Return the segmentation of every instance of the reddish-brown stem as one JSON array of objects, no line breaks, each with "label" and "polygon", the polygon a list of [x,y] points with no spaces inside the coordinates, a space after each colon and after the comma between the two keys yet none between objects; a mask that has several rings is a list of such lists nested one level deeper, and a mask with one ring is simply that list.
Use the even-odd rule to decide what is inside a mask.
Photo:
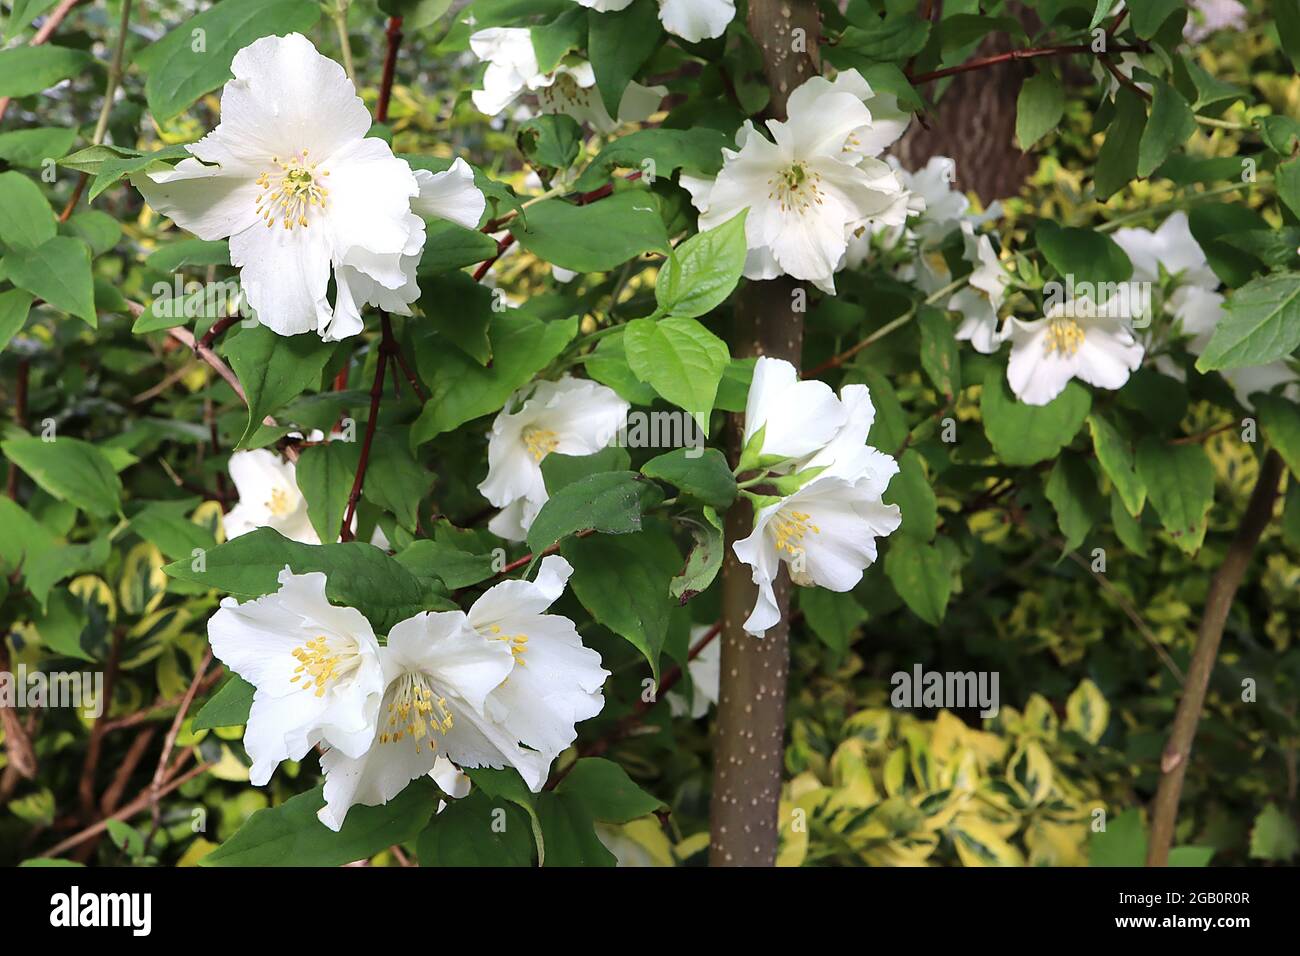
[{"label": "reddish-brown stem", "polygon": [[214,322],[207,332],[198,341],[198,347],[211,349],[217,338],[241,319],[238,315],[222,317]]},{"label": "reddish-brown stem", "polygon": [[103,736],[111,709],[124,635],[119,631],[114,634],[104,672],[101,706],[103,711],[91,730],[85,759],[79,784],[79,796],[83,817],[89,821],[95,809],[95,795],[94,780],[101,749]]},{"label": "reddish-brown stem", "polygon": [[403,36],[401,29],[403,20],[399,15],[388,18],[386,33],[387,49],[375,112],[375,119],[379,124],[387,122],[398,52]]},{"label": "reddish-brown stem", "polygon": [[483,262],[475,272],[473,276],[474,281],[481,281],[489,270],[499,259],[504,252],[511,246],[514,241],[513,235],[509,234],[498,240],[497,251],[493,256]]},{"label": "reddish-brown stem", "polygon": [[[1089,44],[1072,44],[1059,46],[1014,50],[968,61],[958,65],[909,77],[911,84],[927,83],[950,76],[986,68],[1013,61],[1094,52]],[[1145,52],[1144,47],[1130,46],[1121,46],[1106,52]]]},{"label": "reddish-brown stem", "polygon": [[378,418],[388,360],[396,351],[397,346],[392,330],[391,320],[387,314],[381,311],[381,340],[379,344],[375,375],[370,392],[370,406],[357,469],[340,531],[340,541],[354,541],[352,525],[357,505],[361,495]]}]

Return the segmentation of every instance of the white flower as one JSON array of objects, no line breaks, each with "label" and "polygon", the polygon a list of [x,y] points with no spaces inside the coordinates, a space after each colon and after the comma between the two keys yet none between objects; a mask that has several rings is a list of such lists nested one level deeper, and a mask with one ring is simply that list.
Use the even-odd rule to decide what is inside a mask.
[{"label": "white flower", "polygon": [[875,412],[868,387],[860,384],[851,384],[841,387],[840,402],[846,413],[846,420],[833,437],[819,450],[796,466],[795,473],[811,469],[821,469],[819,476],[841,477],[859,484],[868,492],[877,497],[883,494],[893,476],[898,473],[899,466],[892,457],[866,444],[874,420]]},{"label": "white flower", "polygon": [[314,545],[321,543],[308,517],[307,504],[297,485],[295,466],[265,448],[231,453],[228,469],[239,495],[239,502],[222,518],[227,539],[232,539],[262,527],[270,527],[291,540]]},{"label": "white flower", "polygon": [[1007,332],[999,329],[999,310],[1004,302],[1010,278],[1000,261],[987,235],[977,235],[970,223],[963,222],[964,258],[974,266],[967,285],[950,298],[947,308],[961,314],[963,318],[955,333],[957,340],[969,341],[976,350],[985,354],[996,352],[1007,336]]},{"label": "white flower", "polygon": [[548,758],[547,763],[571,745],[577,736],[575,724],[598,715],[605,703],[601,691],[609,672],[602,668],[600,655],[583,645],[573,622],[564,616],[544,613],[563,592],[573,568],[563,557],[549,556],[542,561],[535,581],[511,580],[496,585],[484,593],[468,611],[468,624],[487,640],[503,642],[515,655],[515,666],[509,677],[488,696],[486,713],[513,738]]},{"label": "white flower", "polygon": [[470,48],[478,58],[488,63],[483,79],[483,89],[473,91],[471,97],[476,107],[489,116],[497,115],[526,91],[537,93],[542,113],[564,113],[604,134],[612,133],[622,124],[643,121],[656,111],[668,90],[663,86],[646,87],[634,82],[629,83],[621,99],[617,119],[611,118],[596,87],[595,75],[591,64],[576,57],[568,56],[550,72],[541,72],[529,29],[496,27],[475,32],[470,38]]},{"label": "white flower", "polygon": [[539,754],[522,748],[483,714],[486,698],[510,673],[515,662],[506,643],[486,640],[469,627],[462,611],[424,612],[394,625],[379,656],[383,668],[382,697],[377,722],[371,725],[368,746],[358,754],[333,746],[322,755],[325,805],[317,816],[329,828],[339,830],[351,805],[382,805],[402,791],[411,781],[429,774],[443,755],[459,767],[517,767],[531,786],[540,779],[543,783],[547,764]]},{"label": "white flower", "polygon": [[280,760],[301,760],[316,744],[327,744],[338,752],[360,756],[371,744],[384,685],[377,640],[367,620],[357,610],[331,605],[325,596],[326,576],[318,572],[296,575],[287,566],[279,575],[280,590],[242,605],[227,597],[210,620],[208,630],[213,652],[225,665],[256,688],[243,742],[253,762],[249,778],[254,785],[265,785]]},{"label": "white flower", "polygon": [[1192,0],[1188,18],[1183,30],[1183,36],[1193,43],[1200,43],[1214,33],[1229,29],[1239,32],[1247,28],[1248,11],[1244,5],[1236,0]]},{"label": "white flower", "polygon": [[[659,17],[666,31],[690,42],[720,37],[736,14],[734,0],[659,0]],[[627,8],[633,0],[575,0],[581,5],[600,12],[616,12]]]},{"label": "white flower", "polygon": [[743,627],[748,632],[760,637],[781,619],[772,584],[783,561],[789,566],[792,582],[804,586],[816,585],[839,593],[851,590],[861,579],[864,569],[877,558],[876,537],[888,535],[902,523],[899,506],[882,504],[871,480],[854,481],[834,476],[817,476],[792,494],[759,510],[751,536],[732,545],[737,558],[751,566],[753,583],[758,587],[758,602]]},{"label": "white flower", "polygon": [[787,104],[788,121],[768,120],[769,141],[748,120],[737,134],[738,150],[723,149],[724,165],[715,180],[685,175],[679,177],[700,213],[699,228],[704,231],[720,225],[746,209],[747,258],[744,275],[751,279],[768,279],[784,274],[813,283],[828,294],[835,294],[833,274],[844,263],[849,239],[870,224],[903,225],[909,212],[909,197],[894,169],[876,156],[906,129],[906,114],[900,112],[893,96],[875,96],[855,70],[842,72],[834,82],[813,76],[792,93]]},{"label": "white flower", "polygon": [[[684,695],[673,691],[666,696],[673,716],[681,716],[688,713],[693,720],[706,715],[710,707],[717,704],[719,698],[721,639],[715,637],[692,659],[688,661],[687,668],[692,684],[692,696],[689,706]],[[710,629],[706,626],[694,626],[690,632],[690,646],[694,647]]]},{"label": "white flower", "polygon": [[497,416],[489,434],[487,478],[477,488],[491,504],[503,510],[488,525],[493,533],[510,540],[523,540],[534,518],[548,498],[540,465],[547,454],[590,455],[609,445],[625,422],[630,405],[610,389],[593,381],[564,376],[557,381],[541,381],[516,393]]},{"label": "white flower", "polygon": [[346,265],[335,271],[338,294],[335,313],[335,325],[352,331],[343,334],[354,334],[363,328],[360,307],[370,304],[394,314],[411,315],[410,306],[420,295],[416,275],[425,239],[425,218],[450,221],[466,228],[476,228],[486,206],[486,199],[474,183],[474,172],[463,159],[457,158],[448,169],[436,173],[421,169],[412,171],[420,192],[411,202],[412,211],[407,220],[412,232],[405,248],[398,254],[365,257],[360,260],[371,265],[379,264],[385,273],[397,268],[403,276],[403,285],[389,289],[362,269]]},{"label": "white flower", "polygon": [[1125,252],[1133,264],[1132,280],[1159,283],[1161,266],[1167,275],[1175,278],[1179,284],[1190,284],[1209,289],[1217,287],[1219,280],[1209,265],[1206,256],[1192,234],[1186,213],[1179,211],[1170,215],[1155,232],[1139,228],[1124,228],[1115,231],[1112,238]]},{"label": "white flower", "polygon": [[787,361],[763,356],[756,361],[747,397],[743,438],[744,458],[747,464],[756,465],[762,460],[798,459],[809,455],[826,446],[848,420],[848,413],[828,385],[816,379],[800,380],[794,366]]},{"label": "white flower", "polygon": [[[1224,295],[1218,292],[1219,280],[1191,232],[1187,215],[1180,211],[1170,215],[1155,232],[1138,228],[1117,229],[1113,237],[1133,263],[1133,281],[1160,285],[1163,276],[1172,279],[1172,291],[1164,301],[1164,311],[1173,316],[1180,331],[1189,337],[1186,348],[1196,356],[1204,351],[1224,313]],[[1282,360],[1265,365],[1219,370],[1233,388],[1238,401],[1250,409],[1249,394],[1298,381],[1295,372]],[[1183,369],[1165,354],[1155,359],[1158,370],[1181,381],[1184,377]]]},{"label": "white flower", "polygon": [[1051,304],[1045,318],[1032,321],[1010,319],[1011,352],[1007,372],[1008,384],[1020,400],[1031,405],[1046,405],[1061,394],[1070,380],[1076,378],[1100,388],[1115,390],[1122,387],[1142,362],[1145,348],[1134,337],[1125,319],[1106,314],[1108,310],[1083,297]]},{"label": "white flower", "polygon": [[[263,37],[235,54],[231,67],[234,77],[223,89],[221,124],[188,150],[194,155],[172,169],[137,175],[132,180],[151,206],[200,238],[210,241],[229,237],[231,262],[240,269],[242,288],[262,324],[285,336],[314,330],[330,341],[361,331],[355,308],[360,298],[350,287],[360,275],[387,290],[400,289],[408,280],[401,267],[402,256],[417,254],[424,238],[410,204],[420,191],[415,176],[382,139],[366,137],[372,119],[340,65],[319,54],[305,36]],[[331,273],[338,284],[337,314],[326,298]]]}]

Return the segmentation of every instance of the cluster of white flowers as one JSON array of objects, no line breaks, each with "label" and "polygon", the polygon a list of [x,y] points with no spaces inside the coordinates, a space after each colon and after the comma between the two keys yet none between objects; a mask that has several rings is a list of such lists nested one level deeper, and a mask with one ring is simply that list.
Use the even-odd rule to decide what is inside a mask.
[{"label": "cluster of white flowers", "polygon": [[[735,15],[736,11],[734,0],[659,0],[659,17],[665,30],[669,33],[691,42],[720,37]],[[575,0],[582,6],[601,12],[613,12],[625,10],[634,0]]]},{"label": "cluster of white flowers", "polygon": [[[1200,355],[1208,344],[1223,313],[1224,296],[1218,290],[1220,284],[1203,251],[1192,235],[1187,215],[1180,211],[1170,215],[1156,231],[1136,228],[1118,229],[1113,237],[1130,258],[1134,268],[1133,279],[1159,288],[1167,278],[1173,284],[1163,303],[1164,312],[1175,320],[1175,329],[1188,337],[1187,348],[1193,355]],[[1300,378],[1283,359],[1265,365],[1226,369],[1219,371],[1233,388],[1238,401],[1250,408],[1249,396],[1254,392],[1267,391],[1278,385],[1297,383]],[[1155,364],[1162,373],[1181,379],[1184,370],[1167,355],[1159,355]]]},{"label": "cluster of white flowers", "polygon": [[911,118],[890,94],[876,94],[855,69],[839,73],[833,82],[817,75],[810,78],[792,92],[787,103],[787,121],[767,121],[770,141],[747,120],[735,136],[739,150],[723,150],[724,164],[714,179],[682,174],[679,182],[689,191],[698,210],[700,231],[716,228],[747,208],[746,233],[748,253],[743,275],[751,279],[769,279],[784,275],[811,282],[828,294],[835,294],[834,276],[847,262],[850,241],[860,231],[877,226],[902,226],[916,205],[896,170],[878,156],[904,133]]},{"label": "cluster of white flowers", "polygon": [[470,37],[470,49],[481,60],[488,64],[483,77],[483,89],[471,92],[472,101],[481,112],[490,116],[498,115],[526,92],[535,93],[542,114],[565,114],[603,134],[613,133],[621,124],[643,121],[656,111],[668,90],[661,86],[648,87],[629,81],[620,102],[617,117],[611,117],[596,86],[595,74],[591,63],[571,54],[552,69],[545,72],[540,69],[529,28],[503,28],[482,29]]},{"label": "cluster of white flowers", "polygon": [[574,456],[592,455],[609,445],[624,425],[631,405],[609,388],[595,382],[566,375],[555,381],[536,382],[516,392],[497,416],[488,435],[488,475],[477,488],[491,504],[503,510],[489,522],[490,531],[509,540],[523,541],[533,521],[548,498],[540,463],[551,452]]},{"label": "cluster of white flowers", "polygon": [[302,760],[313,747],[324,747],[325,803],[318,816],[330,829],[340,830],[350,806],[386,804],[413,780],[431,774],[452,797],[464,792],[454,768],[514,767],[533,791],[542,789],[554,759],[576,739],[576,723],[595,717],[603,707],[602,686],[609,675],[596,652],[584,646],[571,619],[545,612],[562,593],[573,568],[560,556],[543,559],[535,581],[509,580],[487,590],[468,611],[424,612],[394,625],[382,645],[360,611],[328,602],[326,574],[281,572],[278,591],[241,605],[228,597],[208,624],[214,655],[256,688],[243,742],[252,760],[250,781],[263,786],[281,760]]},{"label": "cluster of white flowers", "polygon": [[[412,169],[381,139],[366,136],[372,119],[341,66],[319,53],[308,39],[298,34],[263,37],[235,54],[231,66],[233,77],[222,90],[220,125],[188,149],[192,155],[175,166],[133,175],[132,181],[153,208],[203,240],[229,239],[231,263],[239,268],[243,291],[261,323],[282,336],[315,330],[326,340],[340,340],[362,331],[361,308],[370,304],[406,316],[419,293],[415,272],[425,240],[425,218],[448,220],[467,227],[476,227],[487,205],[463,159],[440,173]],[[331,276],[337,289],[332,305],[327,296]]]},{"label": "cluster of white flowers", "polygon": [[883,503],[882,496],[899,467],[893,458],[865,444],[876,413],[865,385],[845,385],[837,397],[825,382],[799,379],[793,364],[763,356],[756,362],[746,405],[741,467],[766,468],[799,486],[785,496],[754,501],[757,509],[752,535],[732,545],[737,558],[749,565],[759,593],[756,605],[743,629],[760,637],[781,618],[772,585],[784,561],[795,584],[845,592],[857,585],[864,571],[877,557],[876,538],[892,533],[901,523],[899,506]]}]

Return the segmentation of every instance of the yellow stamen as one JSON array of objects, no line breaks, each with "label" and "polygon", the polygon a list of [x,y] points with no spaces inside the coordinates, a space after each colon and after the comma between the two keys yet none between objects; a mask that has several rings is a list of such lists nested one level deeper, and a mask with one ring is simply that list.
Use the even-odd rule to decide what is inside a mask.
[{"label": "yellow stamen", "polygon": [[1077,321],[1068,317],[1059,317],[1051,320],[1044,343],[1044,351],[1047,356],[1051,356],[1053,352],[1058,352],[1063,357],[1075,355],[1086,338],[1084,331]]},{"label": "yellow stamen", "polygon": [[522,431],[522,439],[527,449],[536,462],[540,462],[546,455],[555,450],[559,442],[558,434],[552,430],[529,426]]},{"label": "yellow stamen", "polygon": [[272,162],[278,169],[263,172],[255,181],[264,191],[255,198],[257,212],[269,229],[279,219],[287,231],[297,226],[306,228],[310,225],[307,213],[313,207],[324,208],[328,192],[317,180],[329,175],[328,171],[317,171],[317,164],[308,161],[308,152],[305,148],[299,155],[283,162],[279,157],[272,157]]}]

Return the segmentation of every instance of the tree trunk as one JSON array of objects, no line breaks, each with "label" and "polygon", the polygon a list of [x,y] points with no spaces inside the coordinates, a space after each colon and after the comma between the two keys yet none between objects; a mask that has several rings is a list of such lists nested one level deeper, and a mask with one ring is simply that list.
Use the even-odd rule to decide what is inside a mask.
[{"label": "tree trunk", "polygon": [[[751,533],[752,513],[748,502],[738,501],[726,515],[720,694],[713,762],[710,863],[716,866],[770,866],[775,862],[778,840],[778,808],[783,764],[788,646],[789,580],[783,570],[775,585],[783,620],[760,639],[745,633],[742,626],[754,604],[756,592],[747,567],[735,558],[731,545]],[[783,120],[789,93],[818,70],[819,18],[813,0],[750,0],[749,27],[760,48],[771,93],[770,115]],[[803,333],[802,313],[794,310],[794,295],[800,284],[786,277],[769,281],[748,283],[737,297],[732,352],[736,357],[770,355],[800,365]],[[739,454],[741,424],[737,416],[731,424],[733,453]]]}]

